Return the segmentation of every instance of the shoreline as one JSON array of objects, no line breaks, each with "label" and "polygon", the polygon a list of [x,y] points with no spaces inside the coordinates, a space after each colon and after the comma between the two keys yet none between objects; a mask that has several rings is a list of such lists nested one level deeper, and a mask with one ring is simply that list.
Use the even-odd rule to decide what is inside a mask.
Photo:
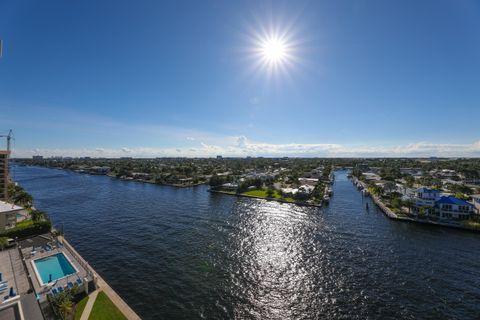
[{"label": "shoreline", "polygon": [[82,263],[85,263],[93,274],[94,276],[94,281],[97,287],[97,289],[91,293],[103,291],[128,320],[137,320],[141,319],[135,312],[120,296],[115,290],[108,285],[108,284],[88,262],[82,257],[70,243],[66,240],[64,236],[59,236],[63,244],[77,256],[77,259],[82,259]]},{"label": "shoreline", "polygon": [[107,174],[100,174],[89,172],[80,172],[73,169],[70,169],[58,167],[54,167],[38,165],[28,164],[29,165],[21,164],[23,166],[28,166],[44,168],[61,170],[75,173],[79,174],[83,174],[93,176],[105,176],[114,179],[123,181],[134,182],[146,183],[161,186],[167,186],[171,187],[184,188],[195,187],[201,185],[207,184],[207,182],[200,182],[193,184],[186,185],[182,184],[178,184],[158,183],[141,179],[137,179],[133,178],[131,179],[119,178],[113,175]]},{"label": "shoreline", "polygon": [[312,204],[304,202],[293,202],[280,199],[276,198],[268,198],[250,195],[242,194],[240,194],[233,192],[219,190],[215,190],[209,189],[208,192],[222,194],[233,196],[250,198],[267,200],[268,201],[273,201],[282,203],[293,204],[301,206],[315,207],[320,208],[323,206],[320,204]]},{"label": "shoreline", "polygon": [[[464,226],[441,222],[437,221],[427,220],[428,219],[423,220],[417,219],[410,217],[406,217],[399,216],[390,209],[376,196],[372,194],[368,194],[374,203],[389,219],[399,221],[433,226],[442,227],[460,230],[470,232],[476,233],[480,233],[480,230],[466,227]],[[366,190],[366,184],[360,181],[356,178],[352,178],[352,183],[356,186],[360,185],[363,189],[361,190]],[[367,194],[362,194],[365,196]]]}]

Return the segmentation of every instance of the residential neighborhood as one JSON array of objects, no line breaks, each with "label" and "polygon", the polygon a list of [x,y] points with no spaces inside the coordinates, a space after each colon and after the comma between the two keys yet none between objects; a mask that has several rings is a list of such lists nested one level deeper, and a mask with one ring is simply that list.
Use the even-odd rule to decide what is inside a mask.
[{"label": "residential neighborhood", "polygon": [[[417,160],[418,167],[398,167],[400,160],[385,159],[380,166],[374,166],[363,163],[359,163],[352,169],[357,182],[364,188],[364,192],[376,196],[383,203],[398,215],[421,220],[461,226],[471,229],[478,229],[480,225],[480,198],[478,194],[480,190],[480,185],[478,179],[478,160],[447,160],[441,161]],[[464,168],[466,163],[473,168]]]}]

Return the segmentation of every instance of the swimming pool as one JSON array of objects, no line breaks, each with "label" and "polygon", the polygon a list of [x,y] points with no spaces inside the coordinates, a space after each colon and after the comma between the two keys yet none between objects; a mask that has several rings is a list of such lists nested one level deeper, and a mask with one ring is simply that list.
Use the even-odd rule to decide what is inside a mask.
[{"label": "swimming pool", "polygon": [[31,261],[34,268],[38,278],[41,285],[48,284],[49,280],[54,281],[75,273],[79,271],[73,266],[73,265],[68,258],[64,253],[58,253],[53,255],[35,260]]}]

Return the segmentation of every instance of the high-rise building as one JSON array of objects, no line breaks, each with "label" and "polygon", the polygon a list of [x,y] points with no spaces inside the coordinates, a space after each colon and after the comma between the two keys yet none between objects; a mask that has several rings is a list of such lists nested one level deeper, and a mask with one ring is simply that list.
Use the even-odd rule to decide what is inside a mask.
[{"label": "high-rise building", "polygon": [[9,154],[10,152],[6,150],[0,150],[0,200],[7,200],[8,196],[8,192],[7,188],[9,179],[8,162]]}]

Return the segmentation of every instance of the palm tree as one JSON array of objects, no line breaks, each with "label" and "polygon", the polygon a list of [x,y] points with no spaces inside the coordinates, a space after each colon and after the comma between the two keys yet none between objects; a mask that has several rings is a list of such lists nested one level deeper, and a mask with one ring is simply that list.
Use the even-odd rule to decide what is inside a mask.
[{"label": "palm tree", "polygon": [[36,222],[41,220],[44,215],[42,211],[38,210],[32,210],[30,214],[33,221]]},{"label": "palm tree", "polygon": [[66,299],[61,302],[61,303],[58,307],[64,319],[67,319],[67,316],[71,313],[73,306],[72,300]]},{"label": "palm tree", "polygon": [[31,195],[26,192],[22,191],[15,196],[14,201],[16,203],[26,207],[30,207],[32,203],[33,199]]},{"label": "palm tree", "polygon": [[404,204],[408,207],[409,211],[409,214],[411,214],[411,210],[412,208],[415,204],[415,202],[413,200],[409,199],[405,201],[404,200]]}]

